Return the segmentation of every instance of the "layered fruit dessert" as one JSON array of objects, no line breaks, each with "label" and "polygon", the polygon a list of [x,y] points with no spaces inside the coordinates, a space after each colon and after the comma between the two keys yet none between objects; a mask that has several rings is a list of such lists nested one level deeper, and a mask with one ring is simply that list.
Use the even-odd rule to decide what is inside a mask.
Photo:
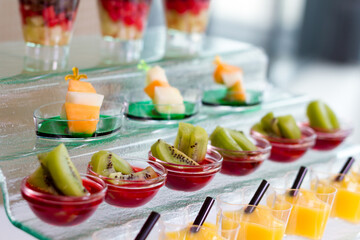
[{"label": "layered fruit dessert", "polygon": [[177,88],[170,86],[167,79],[164,69],[158,66],[155,66],[147,71],[146,80],[146,86],[143,91],[152,99],[153,103],[157,112],[161,114],[185,114],[185,107],[183,98],[180,92]]},{"label": "layered fruit dessert", "polygon": [[316,142],[313,148],[317,150],[329,150],[333,149],[342,143],[349,135],[352,131],[351,127],[341,126],[339,121],[336,115],[332,109],[325,103],[319,100],[317,100],[309,103],[307,107],[307,116],[309,120],[308,125],[316,132],[317,136]]},{"label": "layered fruit dessert", "polygon": [[27,42],[37,44],[48,46],[59,46],[68,45],[70,41],[77,10],[79,4],[79,0],[60,0],[56,1],[44,0],[19,0],[20,6],[20,11],[22,20],[24,40]]},{"label": "layered fruit dessert", "polygon": [[152,145],[149,155],[149,159],[160,163],[168,170],[168,175],[166,183],[167,188],[184,191],[195,191],[200,189],[207,185],[215,175],[221,169],[222,158],[220,154],[215,151],[207,149],[208,139],[208,134],[202,127],[193,125],[186,123],[180,123],[174,145],[169,144],[160,139]]},{"label": "layered fruit dessert", "polygon": [[103,100],[104,96],[96,93],[96,91],[92,84],[88,82],[81,81],[82,78],[87,78],[86,74],[79,74],[79,70],[77,68],[73,68],[73,75],[67,75],[65,78],[66,81],[69,80],[68,90],[65,103],[62,108],[61,115],[60,114],[61,119],[67,120],[68,128],[69,132],[73,134],[87,135],[92,136],[96,130],[97,124],[99,120],[100,114],[100,110]]},{"label": "layered fruit dessert", "polygon": [[180,31],[186,33],[201,33],[205,32],[208,22],[208,16],[210,0],[164,0],[164,4],[166,21],[168,29]]},{"label": "layered fruit dessert", "polygon": [[122,158],[114,153],[108,151],[102,150],[93,155],[88,166],[88,173],[102,178],[108,185],[108,190],[105,199],[106,202],[112,205],[120,207],[138,207],[150,201],[164,184],[166,173],[165,169],[159,164],[153,163],[149,164],[147,161],[137,160],[126,160]]},{"label": "layered fruit dessert", "polygon": [[131,40],[142,39],[147,20],[148,13],[150,8],[151,0],[98,0],[98,6],[100,17],[101,29],[103,37],[110,37],[115,39],[126,40]]},{"label": "layered fruit dessert", "polygon": [[49,152],[40,154],[39,153],[38,158],[40,165],[30,176],[24,179],[21,190],[24,199],[28,201],[29,205],[35,214],[41,219],[49,224],[65,226],[69,226],[78,224],[87,219],[93,213],[104,198],[106,187],[105,183],[101,179],[91,178],[82,178],[72,162],[65,146],[61,144]]},{"label": "layered fruit dessert", "polygon": [[270,151],[270,144],[266,140],[260,139],[256,139],[256,145],[249,139],[247,137],[243,132],[218,126],[216,128],[210,136],[210,141],[213,148],[220,153],[223,157],[223,162],[221,172],[228,175],[243,176],[251,173],[257,169],[269,155]]},{"label": "layered fruit dessert", "polygon": [[252,136],[257,137],[262,137],[266,139],[270,142],[272,146],[270,158],[272,160],[282,162],[291,162],[296,160],[302,156],[308,149],[314,145],[316,136],[314,132],[309,128],[305,126],[299,127],[296,122],[292,115],[288,115],[276,117],[271,111],[263,117],[260,122],[256,123],[251,129]]}]

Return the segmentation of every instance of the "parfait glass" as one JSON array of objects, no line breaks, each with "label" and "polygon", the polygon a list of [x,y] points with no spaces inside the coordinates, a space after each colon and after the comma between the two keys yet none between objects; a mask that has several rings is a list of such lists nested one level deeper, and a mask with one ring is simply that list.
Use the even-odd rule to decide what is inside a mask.
[{"label": "parfait glass", "polygon": [[176,54],[176,49],[183,50],[181,51],[187,50],[187,54],[196,54],[201,48],[202,44],[202,40],[208,24],[208,19],[210,0],[163,0],[167,30],[167,44],[168,52]]},{"label": "parfait glass", "polygon": [[151,0],[98,0],[98,7],[100,19],[102,36],[103,36],[102,51],[104,63],[108,64],[125,63],[137,62],[140,58],[141,52],[143,48],[143,37],[146,25],[151,2]]},{"label": "parfait glass", "polygon": [[69,52],[69,44],[71,40],[73,29],[73,27],[79,3],[79,0],[59,0],[55,1],[51,0],[19,0],[19,6],[22,22],[23,35],[26,43],[24,65],[25,71],[45,71],[66,69],[67,64],[67,60]]}]

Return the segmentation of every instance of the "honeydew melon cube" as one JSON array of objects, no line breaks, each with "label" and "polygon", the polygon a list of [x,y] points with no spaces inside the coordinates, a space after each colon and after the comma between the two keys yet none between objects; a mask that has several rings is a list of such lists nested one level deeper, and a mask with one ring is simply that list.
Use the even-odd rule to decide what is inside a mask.
[{"label": "honeydew melon cube", "polygon": [[241,85],[243,81],[243,73],[239,71],[237,72],[227,73],[223,73],[222,76],[224,83],[227,87],[228,88],[233,87],[236,83],[240,81]]},{"label": "honeydew melon cube", "polygon": [[168,82],[166,75],[165,70],[159,66],[156,66],[148,70],[146,77],[146,85],[149,85],[152,81],[156,80],[164,82]]},{"label": "honeydew melon cube", "polygon": [[100,94],[94,93],[78,92],[74,92],[68,91],[66,97],[66,102],[75,104],[79,104],[84,105],[101,107],[104,97],[105,96]]},{"label": "honeydew melon cube", "polygon": [[153,100],[154,104],[156,104],[155,108],[159,113],[168,114],[183,114],[185,111],[185,107],[183,102],[183,98],[180,92],[177,88],[172,87],[168,86],[170,87],[156,87],[155,90],[155,95]]}]

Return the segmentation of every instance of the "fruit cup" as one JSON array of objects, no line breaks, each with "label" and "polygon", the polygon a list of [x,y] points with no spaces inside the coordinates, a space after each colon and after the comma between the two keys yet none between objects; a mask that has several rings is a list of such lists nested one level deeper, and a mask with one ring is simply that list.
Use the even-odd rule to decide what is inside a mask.
[{"label": "fruit cup", "polygon": [[[250,200],[246,198],[253,196],[254,189],[250,187],[246,187],[231,193],[226,193],[222,194],[217,197],[217,203],[218,215],[227,217],[227,218],[240,224],[240,228],[237,240],[251,240],[255,239],[270,240],[281,240],[284,236],[286,227],[292,207],[290,203],[283,201],[279,203],[282,203],[276,206],[270,201],[267,200],[274,196],[274,191],[267,191],[267,192],[258,206],[253,206],[246,204]],[[254,212],[250,213],[246,213],[244,210],[249,206],[255,208]],[[227,227],[228,223],[224,220],[222,222],[222,227]]]},{"label": "fruit cup", "polygon": [[147,19],[151,3],[151,0],[98,0],[98,5],[101,27],[102,35],[104,39],[104,54],[105,60],[109,63],[114,63],[133,62],[139,60],[143,45],[143,37],[147,21]]},{"label": "fruit cup", "polygon": [[26,57],[25,62],[27,70],[33,71],[38,70],[53,70],[66,67],[66,60],[69,50],[68,46],[70,42],[74,23],[76,16],[79,0],[71,0],[47,1],[35,0],[31,1],[27,0],[19,0],[19,7],[21,15],[23,32],[24,39],[26,43]]},{"label": "fruit cup", "polygon": [[316,134],[311,128],[304,126],[300,126],[301,134],[302,134],[301,139],[290,139],[275,137],[266,136],[252,129],[251,134],[255,139],[260,137],[264,138],[269,141],[272,147],[270,157],[269,159],[278,162],[292,162],[298,159],[305,154],[308,149],[315,145]]},{"label": "fruit cup", "polygon": [[[117,103],[104,101],[100,111],[100,119],[80,120],[69,120],[65,119],[60,116],[61,110],[64,102],[57,102],[44,105],[34,111],[34,120],[37,136],[45,139],[49,139],[74,142],[77,141],[88,141],[101,140],[112,136],[118,133],[122,125],[123,119],[123,107]],[[96,126],[96,131],[93,133],[81,133],[71,132],[68,127],[72,124],[78,126],[87,126],[92,125]]]},{"label": "fruit cup", "polygon": [[207,27],[209,10],[210,0],[163,0],[165,13],[166,22],[167,28],[168,42],[170,47],[179,47],[185,50],[189,51],[189,53],[194,53],[199,50],[201,41]]},{"label": "fruit cup", "polygon": [[[201,91],[197,89],[189,88],[178,88],[183,98],[183,104],[154,104],[152,100],[141,90],[130,91],[130,92],[123,96],[125,105],[125,116],[130,119],[137,120],[162,120],[166,121],[187,119],[197,114],[199,111],[201,103],[200,101],[201,95]],[[176,123],[179,121],[173,121]]]},{"label": "fruit cup", "polygon": [[117,207],[130,208],[138,207],[143,205],[150,201],[157,193],[162,186],[164,186],[167,175],[167,171],[161,164],[151,161],[142,160],[136,159],[125,159],[132,167],[135,172],[139,172],[150,166],[153,168],[159,177],[148,180],[116,180],[116,184],[114,181],[116,179],[106,177],[99,175],[92,170],[92,167],[89,163],[87,172],[90,174],[99,177],[104,180],[107,185],[108,185],[108,189],[105,197],[105,201],[109,204]]},{"label": "fruit cup", "polygon": [[197,165],[182,165],[165,162],[154,157],[150,150],[149,155],[149,160],[153,161],[162,165],[167,169],[168,175],[166,181],[166,186],[171,189],[181,191],[189,192],[196,191],[204,187],[212,180],[216,173],[220,171],[223,159],[221,155],[216,151],[210,148],[209,147],[204,160]]},{"label": "fruit cup", "polygon": [[[348,124],[343,123],[345,124],[341,124],[342,128],[337,130],[332,131],[328,131],[318,128],[312,128],[315,132],[317,136],[316,139],[315,146],[314,144],[313,149],[321,151],[326,151],[331,150],[335,148],[341,144],[353,131],[353,128]],[[301,124],[310,128],[309,123],[305,122]]]},{"label": "fruit cup", "polygon": [[262,138],[254,138],[255,146],[256,144],[257,150],[255,151],[240,151],[228,150],[212,146],[210,147],[215,150],[221,154],[223,158],[222,168],[221,169],[221,173],[228,175],[237,176],[244,176],[249,174],[253,172],[269,157],[270,153],[271,147],[270,143],[266,140]]},{"label": "fruit cup", "polygon": [[40,218],[43,221],[49,224],[59,226],[71,226],[79,224],[86,220],[92,215],[104,198],[107,188],[106,184],[99,178],[89,175],[81,174],[83,185],[89,191],[90,195],[81,197],[51,195],[40,191],[30,186],[27,182],[28,177],[24,178],[21,184],[21,192],[23,197],[28,203],[34,214]]}]

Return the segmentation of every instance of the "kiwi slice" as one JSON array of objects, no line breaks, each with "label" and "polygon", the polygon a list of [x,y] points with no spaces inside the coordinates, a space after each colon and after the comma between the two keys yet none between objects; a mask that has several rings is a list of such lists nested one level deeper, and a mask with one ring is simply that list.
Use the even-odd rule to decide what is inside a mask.
[{"label": "kiwi slice", "polygon": [[152,155],[155,157],[163,161],[175,164],[186,165],[198,165],[198,163],[193,160],[187,156],[187,155],[175,148],[175,147],[168,144],[164,141],[160,139],[155,143],[151,146]]},{"label": "kiwi slice", "polygon": [[277,118],[273,118],[271,121],[270,126],[270,131],[275,135],[279,137],[283,136],[282,135],[280,129],[278,125],[278,121],[279,122]]},{"label": "kiwi slice", "polygon": [[59,193],[54,186],[50,175],[48,172],[44,167],[40,166],[30,175],[27,181],[31,186],[40,190],[40,191],[54,195],[60,195]]},{"label": "kiwi slice", "polygon": [[175,140],[174,147],[185,153],[189,148],[190,141],[191,135],[194,129],[194,126],[188,123],[179,122],[178,132]]},{"label": "kiwi slice", "polygon": [[189,147],[186,153],[186,155],[192,159],[197,162],[200,162],[205,158],[207,150],[207,147],[209,139],[208,135],[204,128],[200,127],[201,126],[196,126],[193,131],[191,135],[190,140]]},{"label": "kiwi slice", "polygon": [[210,136],[211,145],[212,145],[219,148],[230,150],[241,151],[242,149],[237,143],[231,136],[227,129],[223,128],[224,127],[217,126],[216,128]]},{"label": "kiwi slice", "polygon": [[129,174],[133,173],[133,170],[131,166],[128,162],[117,155],[113,153],[103,150],[101,150],[93,155],[90,163],[92,166],[94,171],[99,174],[106,177],[115,172],[120,172],[123,174]]},{"label": "kiwi slice", "polygon": [[267,133],[263,128],[261,122],[259,122],[252,126],[251,130],[252,128],[252,130],[262,134],[262,135],[266,136],[268,135]]},{"label": "kiwi slice", "polygon": [[327,111],[328,117],[329,118],[332,125],[332,129],[335,130],[333,129],[338,129],[340,128],[340,124],[336,115],[330,107],[326,104],[325,103],[325,107]]},{"label": "kiwi slice", "polygon": [[67,150],[64,144],[61,144],[55,148],[50,152],[42,159],[39,161],[44,162],[44,166],[49,172],[55,186],[62,194],[69,196],[83,196],[87,194],[87,191],[82,184],[82,180],[77,170],[73,164],[70,158]]},{"label": "kiwi slice", "polygon": [[111,173],[109,176],[109,178],[113,178],[119,180],[147,180],[152,179],[158,177],[158,175],[153,168],[150,166],[139,172],[129,174],[125,175],[119,172],[117,173]]},{"label": "kiwi slice", "polygon": [[295,120],[292,115],[288,115],[284,116],[281,116],[277,118],[278,120],[278,125],[280,129],[281,133],[284,138],[293,139],[300,139],[301,137],[301,132],[298,126],[297,125]]},{"label": "kiwi slice", "polygon": [[242,150],[247,151],[253,151],[257,150],[257,147],[245,136],[243,132],[229,129],[228,130],[230,134],[230,135],[235,141],[242,149]]},{"label": "kiwi slice", "polygon": [[307,115],[309,119],[310,125],[311,127],[324,129],[327,130],[331,130],[338,129],[339,127],[339,123],[337,118],[335,114],[328,105],[327,105],[321,101],[316,100],[318,101],[314,101],[310,102],[307,108]]},{"label": "kiwi slice", "polygon": [[282,137],[281,132],[278,126],[278,122],[277,118],[275,118],[273,113],[271,112],[270,112],[264,116],[261,120],[261,125],[264,131],[268,133],[266,135]]}]

